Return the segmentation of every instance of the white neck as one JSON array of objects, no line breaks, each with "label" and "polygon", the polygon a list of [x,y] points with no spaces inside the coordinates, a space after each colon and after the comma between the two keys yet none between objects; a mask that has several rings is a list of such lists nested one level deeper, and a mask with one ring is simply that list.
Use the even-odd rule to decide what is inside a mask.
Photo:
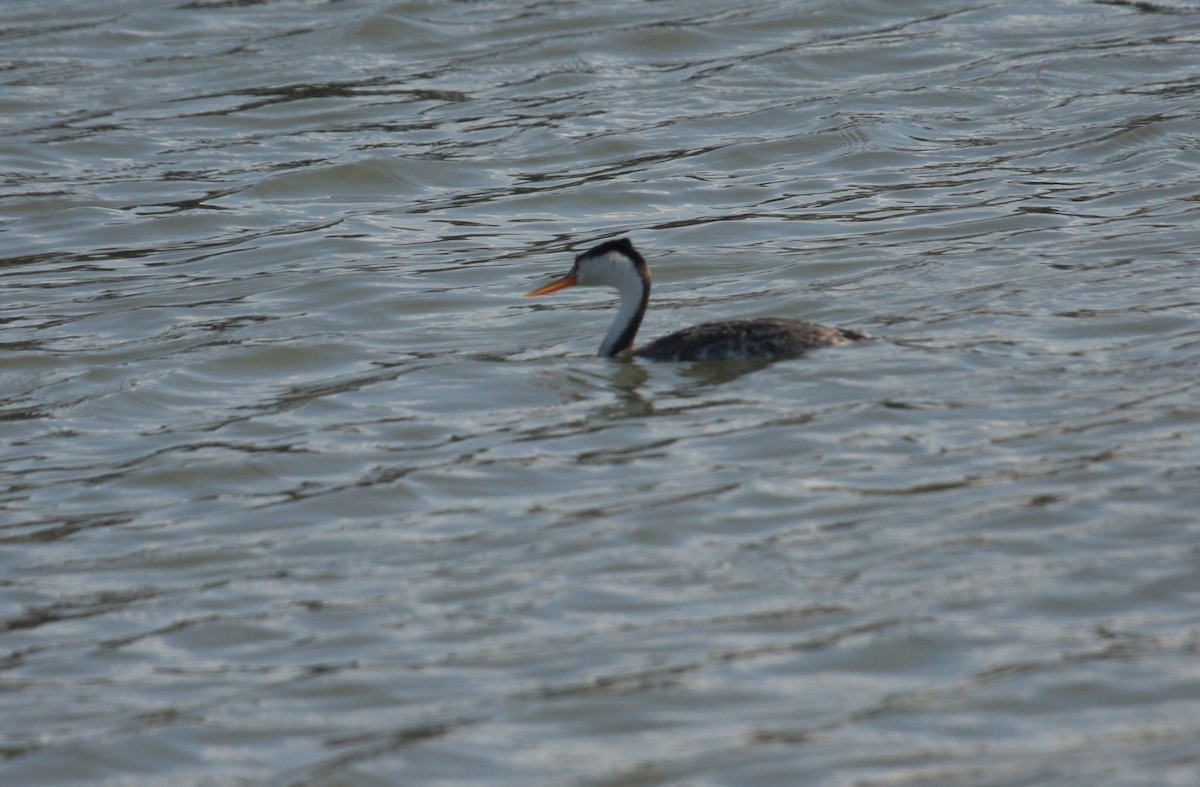
[{"label": "white neck", "polygon": [[605,285],[615,287],[621,296],[619,309],[599,348],[598,355],[607,357],[615,354],[623,343],[632,348],[633,336],[640,324],[648,297],[649,283],[642,279],[629,257],[618,253],[611,253],[586,261],[579,269],[580,285]]},{"label": "white neck", "polygon": [[599,348],[598,355],[603,356],[611,356],[615,346],[633,320],[639,318],[642,307],[641,285],[640,280],[636,290],[621,290],[621,296],[620,307]]}]

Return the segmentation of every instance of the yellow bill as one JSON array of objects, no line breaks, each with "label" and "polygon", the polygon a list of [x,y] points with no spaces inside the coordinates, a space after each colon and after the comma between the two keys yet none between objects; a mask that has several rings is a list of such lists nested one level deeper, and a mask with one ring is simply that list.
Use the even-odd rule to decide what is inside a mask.
[{"label": "yellow bill", "polygon": [[577,284],[577,277],[575,273],[571,272],[565,276],[549,284],[525,294],[523,297],[535,297],[551,293]]}]

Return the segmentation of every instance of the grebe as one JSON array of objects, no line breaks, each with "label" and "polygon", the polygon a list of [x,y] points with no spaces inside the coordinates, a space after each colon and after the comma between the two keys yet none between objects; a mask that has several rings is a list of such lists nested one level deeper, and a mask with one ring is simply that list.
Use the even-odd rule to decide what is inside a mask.
[{"label": "grebe", "polygon": [[620,292],[619,310],[600,346],[598,355],[604,357],[634,356],[663,361],[698,361],[736,359],[796,357],[818,347],[845,344],[870,337],[866,333],[817,324],[802,320],[773,318],[711,322],[685,328],[634,350],[633,342],[646,310],[651,284],[649,269],[644,259],[627,237],[602,243],[578,255],[570,272],[552,283],[527,293],[525,297],[545,295],[572,286],[612,286]]}]

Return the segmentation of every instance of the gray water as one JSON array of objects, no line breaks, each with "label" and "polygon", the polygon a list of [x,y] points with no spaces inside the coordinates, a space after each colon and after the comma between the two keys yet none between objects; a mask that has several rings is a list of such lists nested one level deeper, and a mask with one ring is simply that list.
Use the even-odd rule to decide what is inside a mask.
[{"label": "gray water", "polygon": [[[564,2],[180,2],[31,0],[0,5],[0,783],[388,785],[1197,785],[1200,773],[1200,6],[1190,2]],[[703,320],[773,315],[866,329],[879,340],[771,364],[659,364],[594,357],[615,300],[599,289],[521,299],[595,241],[628,235],[650,259],[656,282],[643,339]]]}]

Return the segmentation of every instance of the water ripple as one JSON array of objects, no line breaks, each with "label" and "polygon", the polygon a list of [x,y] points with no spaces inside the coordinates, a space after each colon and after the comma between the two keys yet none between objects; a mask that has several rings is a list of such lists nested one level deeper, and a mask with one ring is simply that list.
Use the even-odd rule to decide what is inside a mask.
[{"label": "water ripple", "polygon": [[[2,11],[0,173],[0,467],[0,675],[7,690],[0,768],[4,782],[557,783],[1184,783],[1193,783],[1197,467],[1196,184],[1197,7],[1189,2],[915,3],[496,3],[183,3],[167,8],[76,0],[57,8],[18,3]],[[591,354],[612,313],[611,295],[589,291],[534,305],[517,297],[594,241],[629,234],[646,253],[656,276],[646,336],[707,319],[778,314],[867,329],[880,340],[791,362],[678,366],[604,362]]]}]

